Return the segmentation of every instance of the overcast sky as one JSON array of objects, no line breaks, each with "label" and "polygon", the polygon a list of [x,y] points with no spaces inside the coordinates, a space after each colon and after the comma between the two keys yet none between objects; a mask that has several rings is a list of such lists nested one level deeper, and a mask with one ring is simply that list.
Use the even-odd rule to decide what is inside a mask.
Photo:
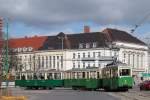
[{"label": "overcast sky", "polygon": [[[5,18],[9,18],[10,35],[14,37],[22,37],[26,35],[30,36],[33,35],[51,35],[56,34],[61,31],[68,33],[75,33],[82,32],[83,28],[84,25],[88,25],[91,27],[91,31],[99,31],[107,27],[109,27],[126,30],[127,31],[131,30],[134,26],[136,24],[140,23],[144,17],[148,15],[150,12],[150,0],[0,0],[0,16]],[[150,30],[150,17],[147,17],[146,19],[139,28],[135,31],[134,35],[140,37],[149,36]]]}]

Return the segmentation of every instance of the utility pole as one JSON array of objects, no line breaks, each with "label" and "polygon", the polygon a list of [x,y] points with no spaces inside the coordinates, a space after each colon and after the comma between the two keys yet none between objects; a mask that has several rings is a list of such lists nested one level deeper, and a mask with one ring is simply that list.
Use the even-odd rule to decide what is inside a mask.
[{"label": "utility pole", "polygon": [[4,35],[5,37],[4,36],[5,40],[4,38],[5,44],[4,43],[5,51],[5,64],[4,64],[6,76],[6,95],[8,95],[8,74],[9,66],[8,62],[9,64],[8,59],[8,26],[9,28],[8,23],[8,19],[4,19],[6,26],[6,34]]},{"label": "utility pole", "polygon": [[3,74],[2,73],[3,61],[2,57],[3,47],[3,30],[2,32],[3,28],[3,21],[1,17],[0,19],[0,86],[1,88],[2,76]]}]

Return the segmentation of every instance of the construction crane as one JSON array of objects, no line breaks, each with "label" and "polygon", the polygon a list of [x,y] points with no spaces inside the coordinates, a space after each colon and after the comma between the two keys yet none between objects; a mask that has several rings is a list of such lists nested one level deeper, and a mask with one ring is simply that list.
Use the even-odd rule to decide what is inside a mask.
[{"label": "construction crane", "polygon": [[131,33],[134,33],[136,29],[140,26],[150,17],[150,13],[148,13],[144,18],[135,25],[133,29],[131,29]]}]

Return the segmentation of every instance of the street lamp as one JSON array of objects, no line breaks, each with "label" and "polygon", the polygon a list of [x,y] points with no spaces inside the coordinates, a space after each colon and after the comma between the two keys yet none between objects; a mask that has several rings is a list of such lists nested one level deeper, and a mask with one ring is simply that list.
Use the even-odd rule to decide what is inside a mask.
[{"label": "street lamp", "polygon": [[[62,51],[61,62],[61,69],[63,69],[63,55],[64,43],[65,35],[62,31],[61,33],[59,33],[58,39],[61,39],[61,47]],[[62,74],[61,72],[61,76],[62,78]]]}]

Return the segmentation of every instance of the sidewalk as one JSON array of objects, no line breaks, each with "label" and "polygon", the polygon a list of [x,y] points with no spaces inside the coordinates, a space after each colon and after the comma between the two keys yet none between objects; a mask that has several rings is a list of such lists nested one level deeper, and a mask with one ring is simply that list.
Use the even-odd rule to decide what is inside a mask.
[{"label": "sidewalk", "polygon": [[150,91],[140,91],[139,87],[137,85],[132,88],[134,89],[131,89],[127,92],[110,92],[109,94],[122,100],[150,100]]}]

